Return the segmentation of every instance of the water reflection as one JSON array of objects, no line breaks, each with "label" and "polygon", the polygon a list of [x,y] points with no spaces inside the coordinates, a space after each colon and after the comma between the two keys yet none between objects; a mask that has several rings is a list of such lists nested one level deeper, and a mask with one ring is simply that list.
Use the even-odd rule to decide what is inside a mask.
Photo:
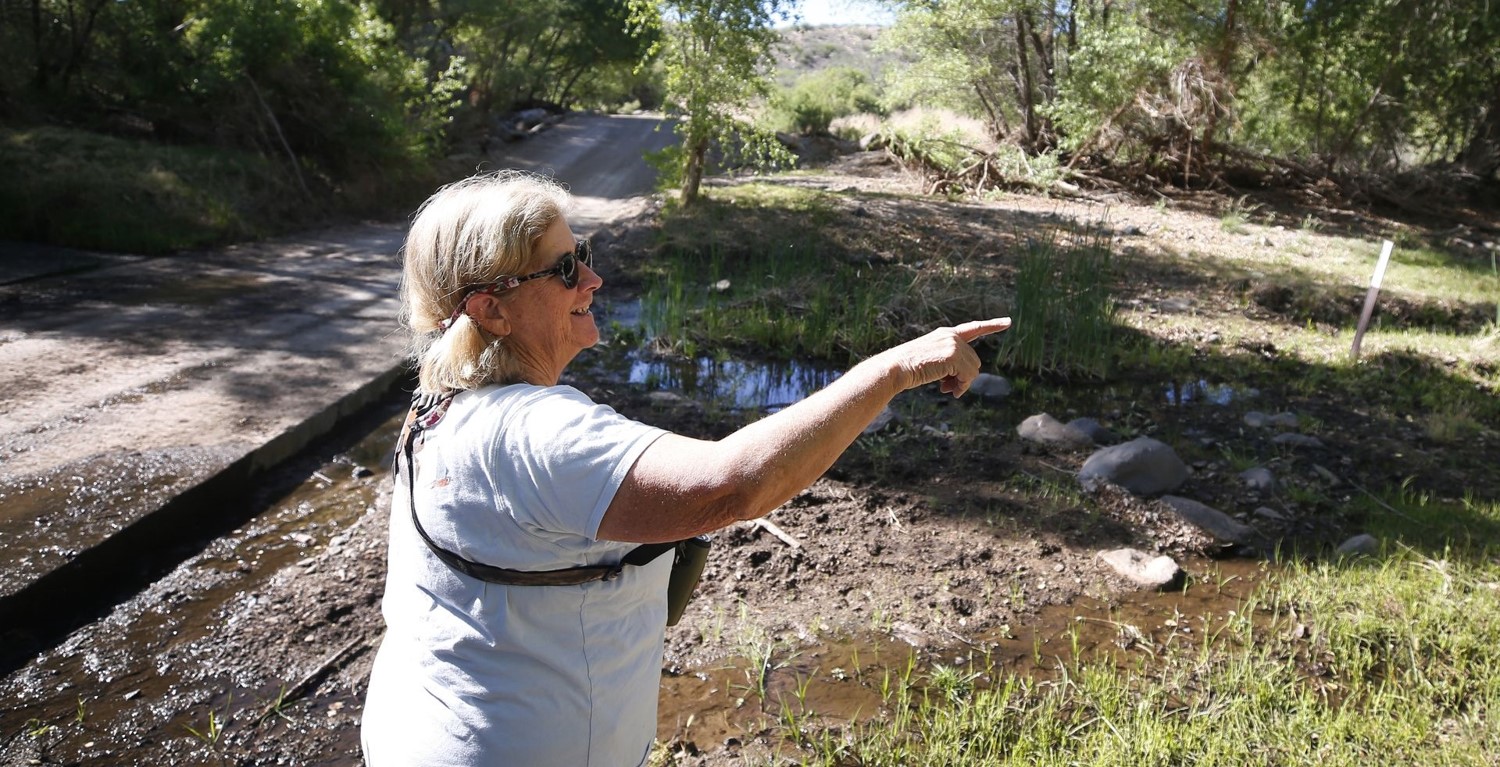
[{"label": "water reflection", "polygon": [[1165,398],[1169,405],[1183,405],[1193,402],[1201,402],[1223,406],[1227,406],[1236,399],[1253,397],[1259,394],[1257,390],[1250,388],[1237,388],[1227,384],[1210,384],[1205,380],[1201,379],[1195,382],[1178,383],[1174,382],[1168,383],[1165,389]]},{"label": "water reflection", "polygon": [[732,409],[776,411],[800,400],[836,379],[841,373],[794,363],[762,363],[704,358],[690,360],[636,359],[631,360],[628,382],[657,390],[674,390],[694,399]]}]

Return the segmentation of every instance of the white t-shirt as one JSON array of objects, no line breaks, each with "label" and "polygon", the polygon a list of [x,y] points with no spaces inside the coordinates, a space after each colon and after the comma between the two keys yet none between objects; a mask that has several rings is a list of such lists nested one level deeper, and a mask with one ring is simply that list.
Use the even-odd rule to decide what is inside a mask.
[{"label": "white t-shirt", "polygon": [[[573,586],[504,586],[471,579],[440,562],[413,528],[404,469],[392,501],[388,575],[383,607],[387,630],[374,663],[362,726],[365,760],[372,767],[491,765],[623,767],[645,763],[655,732],[670,553],[642,567],[627,567],[619,578]],[[617,563],[636,545],[595,540],[602,516],[635,460],[664,431],[629,420],[570,387],[516,385],[461,392],[416,452],[415,496],[422,526],[437,544],[472,561],[510,569],[539,570]]]}]

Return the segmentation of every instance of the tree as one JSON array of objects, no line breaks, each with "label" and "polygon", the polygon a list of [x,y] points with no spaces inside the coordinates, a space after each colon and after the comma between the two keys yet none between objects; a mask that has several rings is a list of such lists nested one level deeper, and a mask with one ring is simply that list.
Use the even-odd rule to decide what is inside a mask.
[{"label": "tree", "polygon": [[751,157],[772,162],[785,158],[785,152],[769,137],[756,131],[741,119],[755,100],[769,97],[772,48],[780,38],[771,25],[787,6],[784,0],[631,0],[632,22],[643,33],[659,29],[661,36],[649,53],[660,57],[665,73],[665,97],[668,107],[679,115],[675,129],[683,141],[675,163],[681,179],[681,199],[685,205],[697,200],[710,146],[715,144]]}]

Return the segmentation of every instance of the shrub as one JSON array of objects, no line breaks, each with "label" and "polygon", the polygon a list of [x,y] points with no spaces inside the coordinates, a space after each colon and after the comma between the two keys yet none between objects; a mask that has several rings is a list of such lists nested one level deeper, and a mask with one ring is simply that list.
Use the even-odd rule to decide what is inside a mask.
[{"label": "shrub", "polygon": [[877,92],[866,74],[850,67],[834,67],[805,76],[773,99],[772,114],[775,129],[812,135],[829,133],[830,123],[837,118],[865,112],[880,113],[881,109]]}]

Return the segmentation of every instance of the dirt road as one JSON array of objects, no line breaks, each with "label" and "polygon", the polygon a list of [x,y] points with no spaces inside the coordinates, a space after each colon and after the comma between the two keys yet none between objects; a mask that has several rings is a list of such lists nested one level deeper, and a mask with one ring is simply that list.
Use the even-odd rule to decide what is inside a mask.
[{"label": "dirt road", "polygon": [[[0,555],[10,564],[0,576],[0,670],[57,641],[84,613],[98,611],[145,584],[140,558],[201,536],[221,534],[251,513],[244,490],[268,470],[391,390],[404,375],[404,341],[395,330],[402,222],[348,226],[230,247],[151,258],[86,254],[23,246],[0,247],[0,499]],[[673,134],[656,130],[660,118],[576,115],[481,160],[480,169],[519,167],[550,174],[581,192],[573,226],[580,236],[644,207],[655,177],[641,153],[664,146]],[[75,612],[54,610],[59,595],[92,595]]]}]

